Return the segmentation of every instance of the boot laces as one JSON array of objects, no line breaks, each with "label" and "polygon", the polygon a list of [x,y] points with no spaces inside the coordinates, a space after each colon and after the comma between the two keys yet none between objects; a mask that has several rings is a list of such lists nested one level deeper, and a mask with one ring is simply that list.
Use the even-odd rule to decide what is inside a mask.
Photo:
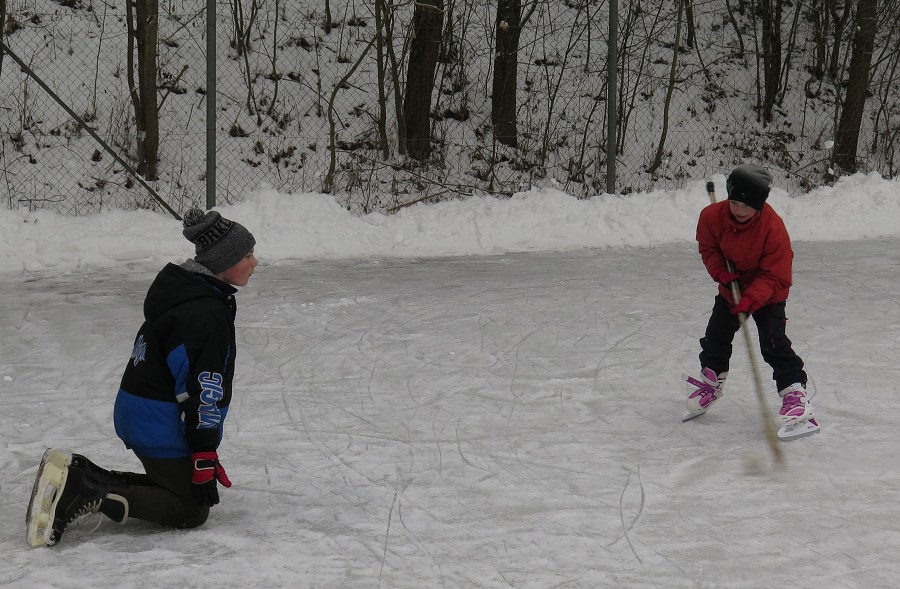
[{"label": "boot laces", "polygon": [[102,497],[96,497],[83,502],[82,504],[78,509],[67,518],[66,524],[67,526],[88,515],[97,513],[103,499]]}]

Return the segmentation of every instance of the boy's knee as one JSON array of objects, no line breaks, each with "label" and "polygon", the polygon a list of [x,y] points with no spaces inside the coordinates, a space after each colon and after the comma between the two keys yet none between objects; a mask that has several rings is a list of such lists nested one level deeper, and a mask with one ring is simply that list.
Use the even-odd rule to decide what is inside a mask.
[{"label": "boy's knee", "polygon": [[210,508],[205,505],[194,503],[188,511],[185,519],[181,527],[186,529],[189,528],[195,528],[204,524],[208,519]]}]

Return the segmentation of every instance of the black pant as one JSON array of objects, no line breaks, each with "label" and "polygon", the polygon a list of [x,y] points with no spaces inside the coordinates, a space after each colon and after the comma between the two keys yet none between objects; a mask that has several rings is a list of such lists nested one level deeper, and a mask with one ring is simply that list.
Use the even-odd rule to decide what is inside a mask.
[{"label": "black pant", "polygon": [[141,483],[112,491],[127,499],[129,506],[129,517],[154,522],[168,527],[179,528],[193,528],[201,525],[208,519],[209,507],[194,500],[192,486],[192,466],[190,457],[170,459],[154,459],[138,455],[146,472],[146,477],[135,476],[135,481]]},{"label": "black pant", "polygon": [[[792,344],[785,332],[787,319],[785,313],[785,301],[764,306],[754,312],[752,316],[757,326],[762,357],[773,369],[773,377],[779,391],[795,383],[806,385],[807,376],[803,369],[804,363],[792,348]],[[705,335],[700,341],[702,350],[699,355],[700,365],[711,369],[717,374],[728,371],[734,335],[740,328],[740,322],[737,316],[731,314],[728,301],[721,295],[717,294]]]}]

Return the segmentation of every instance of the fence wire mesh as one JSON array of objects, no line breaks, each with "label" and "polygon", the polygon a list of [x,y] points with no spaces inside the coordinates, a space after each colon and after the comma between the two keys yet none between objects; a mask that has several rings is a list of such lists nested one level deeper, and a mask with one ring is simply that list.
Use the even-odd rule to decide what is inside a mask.
[{"label": "fence wire mesh", "polygon": [[[497,2],[484,0],[431,0],[441,10],[441,45],[429,111],[431,155],[422,161],[400,154],[399,109],[403,102],[415,4],[387,2],[380,27],[373,0],[306,2],[295,0],[220,0],[216,1],[216,193],[218,204],[232,203],[265,186],[289,194],[322,191],[330,172],[330,192],[351,212],[392,211],[409,203],[483,193],[510,194],[534,187],[553,187],[583,198],[606,192],[608,107],[608,3],[590,0],[549,0],[522,4],[523,23],[517,56],[516,147],[497,142],[491,122]],[[760,33],[752,3],[738,3],[738,12],[723,11],[723,2],[630,3],[619,9],[616,193],[669,189],[728,170],[741,161],[756,161],[772,167],[779,185],[794,192],[822,183],[829,173],[829,148],[839,112],[841,86],[814,72],[817,34],[810,1],[788,4],[782,21],[791,42],[785,44],[782,90],[769,121],[761,121]],[[0,193],[8,207],[48,208],[74,216],[110,208],[160,208],[154,198],[38,84],[7,57],[0,72]],[[8,0],[3,40],[51,90],[127,162],[137,162],[135,111],[130,91],[128,16],[121,3],[96,0]],[[206,191],[206,37],[208,30],[206,0],[158,0],[157,88],[160,132],[158,175],[149,182],[177,212],[204,202]],[[884,54],[873,74],[873,88],[861,129],[859,167],[892,176],[900,163],[894,145],[900,125],[897,84],[883,73],[897,69],[895,26],[878,37]],[[834,49],[849,52],[849,38]]]}]

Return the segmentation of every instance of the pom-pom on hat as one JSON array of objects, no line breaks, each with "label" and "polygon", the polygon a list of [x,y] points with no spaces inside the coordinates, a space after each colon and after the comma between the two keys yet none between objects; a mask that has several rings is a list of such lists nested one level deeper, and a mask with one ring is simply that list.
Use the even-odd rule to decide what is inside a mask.
[{"label": "pom-pom on hat", "polygon": [[726,185],[729,200],[734,200],[745,204],[760,212],[770,192],[770,184],[773,176],[763,167],[751,164],[745,164],[735,168],[727,178]]},{"label": "pom-pom on hat", "polygon": [[197,208],[192,208],[184,215],[183,226],[183,235],[196,246],[195,261],[209,269],[214,275],[226,270],[237,263],[254,248],[256,241],[250,232],[240,224],[222,217],[218,211],[204,212]]}]

